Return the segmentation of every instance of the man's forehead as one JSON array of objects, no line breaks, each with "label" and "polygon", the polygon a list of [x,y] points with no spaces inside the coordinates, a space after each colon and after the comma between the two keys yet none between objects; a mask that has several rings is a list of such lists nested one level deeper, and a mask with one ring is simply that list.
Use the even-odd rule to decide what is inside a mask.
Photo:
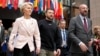
[{"label": "man's forehead", "polygon": [[55,12],[52,10],[48,10],[48,12]]}]

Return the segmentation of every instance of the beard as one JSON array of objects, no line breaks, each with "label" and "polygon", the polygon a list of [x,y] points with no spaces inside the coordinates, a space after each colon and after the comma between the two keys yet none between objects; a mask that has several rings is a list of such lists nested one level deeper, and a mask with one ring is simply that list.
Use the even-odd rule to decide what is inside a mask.
[{"label": "beard", "polygon": [[83,16],[87,16],[88,13],[86,12],[84,12],[80,14]]},{"label": "beard", "polygon": [[87,16],[88,12],[87,10],[83,10],[85,11],[81,11],[81,15],[83,16]]},{"label": "beard", "polygon": [[52,21],[53,19],[53,17],[47,17],[48,20]]}]

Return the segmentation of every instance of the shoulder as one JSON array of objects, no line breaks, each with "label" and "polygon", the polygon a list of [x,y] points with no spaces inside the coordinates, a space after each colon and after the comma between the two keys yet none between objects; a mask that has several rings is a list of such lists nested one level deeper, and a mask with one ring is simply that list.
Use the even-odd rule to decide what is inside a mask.
[{"label": "shoulder", "polygon": [[91,19],[87,17],[88,20],[93,21]]},{"label": "shoulder", "polygon": [[14,25],[19,24],[20,20],[21,22],[21,17],[18,18],[17,17],[14,23]]},{"label": "shoulder", "polygon": [[40,19],[38,23],[40,24],[45,23],[45,19],[42,19],[41,21]]},{"label": "shoulder", "polygon": [[87,18],[90,23],[92,24],[92,20],[89,18]]},{"label": "shoulder", "polygon": [[44,22],[46,20],[44,19],[40,20],[38,21],[40,22]]},{"label": "shoulder", "polygon": [[43,26],[44,24],[45,26],[45,20],[43,19],[41,20],[39,20],[38,23],[39,27]]},{"label": "shoulder", "polygon": [[66,32],[67,33],[69,33],[67,29]]},{"label": "shoulder", "polygon": [[69,26],[74,25],[78,22],[79,22],[80,18],[79,16],[76,16],[70,19],[70,21]]},{"label": "shoulder", "polygon": [[34,22],[36,22],[38,21],[34,18],[32,18],[30,19]]},{"label": "shoulder", "polygon": [[80,16],[78,15],[74,17],[72,17],[72,20],[76,20],[80,18]]},{"label": "shoulder", "polygon": [[88,20],[88,21],[92,22],[92,20],[90,18],[86,17]]},{"label": "shoulder", "polygon": [[70,22],[75,22],[76,21],[78,17],[76,15],[74,18],[73,16],[70,20]]},{"label": "shoulder", "polygon": [[56,22],[52,22],[54,26],[55,25],[57,28],[58,26]]},{"label": "shoulder", "polygon": [[21,21],[23,18],[23,16],[21,17],[16,18],[15,23],[17,21]]}]

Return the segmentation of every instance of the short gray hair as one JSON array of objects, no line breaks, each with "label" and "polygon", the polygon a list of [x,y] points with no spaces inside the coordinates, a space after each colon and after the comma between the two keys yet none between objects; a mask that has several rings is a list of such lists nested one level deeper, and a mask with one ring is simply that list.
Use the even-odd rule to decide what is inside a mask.
[{"label": "short gray hair", "polygon": [[24,2],[24,3],[20,5],[20,9],[21,13],[23,13],[23,9],[24,9],[26,5],[31,5],[33,8],[33,4],[30,2]]}]

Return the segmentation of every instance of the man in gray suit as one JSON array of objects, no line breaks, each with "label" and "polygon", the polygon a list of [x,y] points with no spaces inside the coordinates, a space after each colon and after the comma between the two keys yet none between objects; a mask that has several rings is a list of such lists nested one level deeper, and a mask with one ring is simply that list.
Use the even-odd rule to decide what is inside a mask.
[{"label": "man in gray suit", "polygon": [[4,39],[4,28],[2,22],[2,20],[0,20],[0,55],[2,56],[2,52],[1,45]]},{"label": "man in gray suit", "polygon": [[80,14],[79,15],[75,17],[70,20],[69,29],[68,28],[69,32],[69,36],[72,42],[71,41],[70,52],[70,56],[92,56],[92,45],[93,39],[92,41],[93,37],[92,39],[93,36],[92,31],[92,21],[88,18],[86,16],[88,13],[88,9],[86,4],[81,4],[79,7]]}]

